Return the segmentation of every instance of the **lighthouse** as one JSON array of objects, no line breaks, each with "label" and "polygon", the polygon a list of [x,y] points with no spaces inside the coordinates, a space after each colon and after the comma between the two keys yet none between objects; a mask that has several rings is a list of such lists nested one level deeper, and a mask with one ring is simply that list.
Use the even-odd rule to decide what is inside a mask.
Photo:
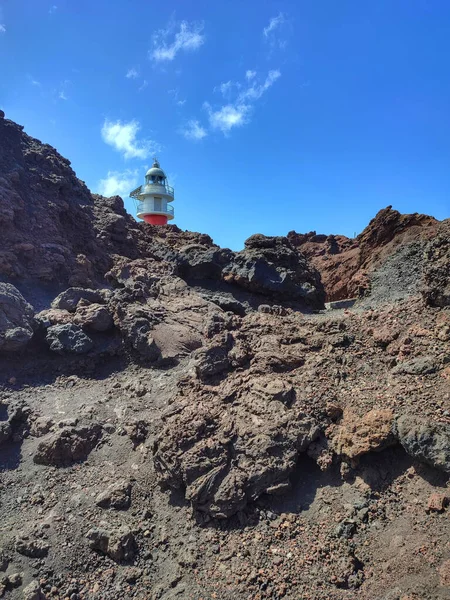
[{"label": "lighthouse", "polygon": [[174,199],[174,188],[168,185],[166,176],[157,159],[155,158],[152,166],[147,172],[145,176],[145,183],[130,193],[130,197],[135,200],[137,213],[137,217],[152,225],[166,225],[168,221],[174,218],[174,209],[170,204]]}]

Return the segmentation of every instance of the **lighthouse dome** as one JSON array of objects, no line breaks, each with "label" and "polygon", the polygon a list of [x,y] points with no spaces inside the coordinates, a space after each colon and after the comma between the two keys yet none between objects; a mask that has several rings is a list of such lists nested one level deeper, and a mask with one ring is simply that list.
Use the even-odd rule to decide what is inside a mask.
[{"label": "lighthouse dome", "polygon": [[166,178],[166,176],[164,172],[160,167],[160,166],[159,162],[155,159],[151,168],[147,171],[146,176],[146,177],[150,177],[152,176]]}]

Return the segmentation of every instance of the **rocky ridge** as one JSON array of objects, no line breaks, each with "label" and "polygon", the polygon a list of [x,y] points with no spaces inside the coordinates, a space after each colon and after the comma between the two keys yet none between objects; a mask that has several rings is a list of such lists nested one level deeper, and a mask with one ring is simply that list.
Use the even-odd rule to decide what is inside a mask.
[{"label": "rocky ridge", "polygon": [[[106,600],[115,598],[318,599],[370,598],[406,600],[449,598],[449,567],[450,379],[450,225],[422,215],[401,215],[389,208],[381,211],[356,240],[290,233],[287,237],[251,236],[240,253],[217,247],[208,235],[138,224],[124,211],[122,199],[91,195],[57,151],[25,135],[19,126],[0,117],[0,206],[5,234],[0,241],[0,495],[3,519],[0,529],[0,598]],[[342,297],[359,291],[363,297],[350,309],[323,311],[325,297]]]}]

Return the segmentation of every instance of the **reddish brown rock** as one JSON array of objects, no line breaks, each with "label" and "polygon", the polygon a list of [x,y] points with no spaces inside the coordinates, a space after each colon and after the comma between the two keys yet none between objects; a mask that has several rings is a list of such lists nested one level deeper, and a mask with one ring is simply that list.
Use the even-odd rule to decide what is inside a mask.
[{"label": "reddish brown rock", "polygon": [[395,443],[395,439],[392,430],[394,418],[393,412],[388,409],[373,409],[361,417],[359,417],[349,411],[344,411],[344,417],[338,428],[337,432],[333,440],[335,451],[339,454],[351,459],[353,459],[372,451],[379,451]]}]

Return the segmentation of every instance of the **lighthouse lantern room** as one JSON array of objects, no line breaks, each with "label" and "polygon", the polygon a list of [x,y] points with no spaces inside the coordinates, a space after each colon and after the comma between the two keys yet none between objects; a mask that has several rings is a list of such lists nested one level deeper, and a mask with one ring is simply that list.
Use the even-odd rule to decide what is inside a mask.
[{"label": "lighthouse lantern room", "polygon": [[145,178],[145,183],[130,193],[130,196],[135,200],[137,213],[137,217],[148,223],[155,225],[166,225],[168,221],[174,218],[174,209],[170,204],[174,199],[174,188],[168,185],[166,176],[157,159],[155,158],[152,166],[147,172]]}]

